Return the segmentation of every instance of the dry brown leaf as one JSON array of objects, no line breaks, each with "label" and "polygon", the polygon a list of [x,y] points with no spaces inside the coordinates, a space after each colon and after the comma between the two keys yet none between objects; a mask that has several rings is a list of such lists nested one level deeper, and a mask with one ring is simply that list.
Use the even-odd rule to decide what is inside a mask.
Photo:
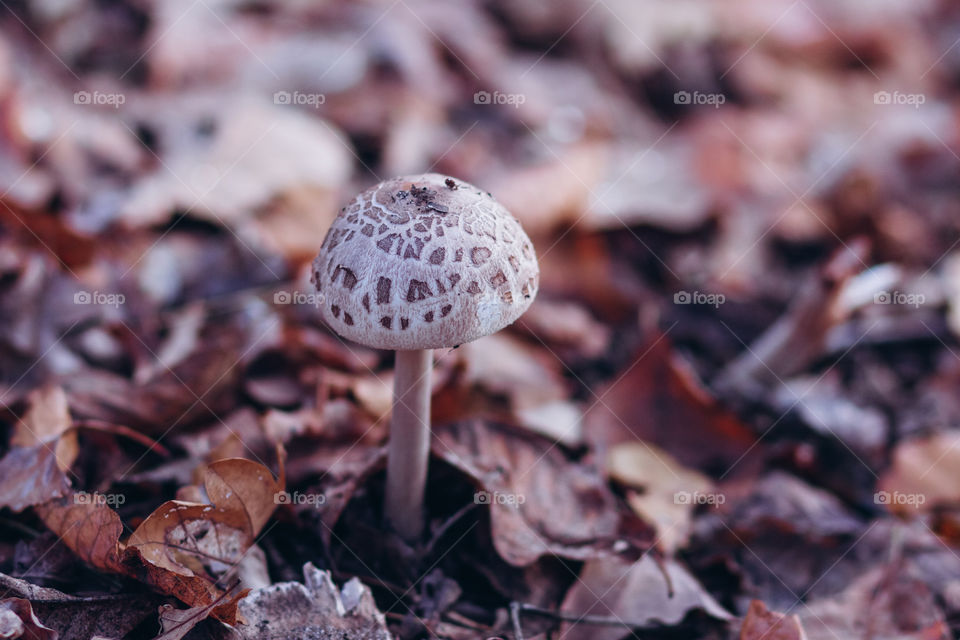
[{"label": "dry brown leaf", "polygon": [[58,636],[57,632],[43,625],[33,612],[30,601],[19,598],[7,598],[0,601],[0,638],[11,639],[23,638],[27,640],[57,640]]},{"label": "dry brown leaf", "polygon": [[31,447],[20,447],[12,449],[0,461],[0,467],[4,472],[0,478],[0,506],[6,506],[15,511],[20,511],[30,506],[42,503],[62,496],[70,491],[70,482],[58,463],[55,449],[48,444]]},{"label": "dry brown leaf", "polygon": [[75,494],[37,506],[34,510],[50,530],[57,534],[70,549],[90,565],[106,571],[121,572],[119,539],[123,531],[123,525],[115,511],[104,502],[85,498],[95,494]]},{"label": "dry brown leaf", "polygon": [[517,216],[526,231],[531,235],[543,234],[565,223],[576,222],[588,207],[592,190],[596,188],[601,178],[601,168],[607,164],[609,150],[604,146],[592,143],[577,146],[565,151],[562,157],[552,156],[542,164],[506,173],[498,180],[492,182],[490,189],[501,203]]},{"label": "dry brown leaf", "polygon": [[858,638],[869,637],[878,640],[948,640],[953,638],[936,597],[922,579],[912,577],[908,571],[892,571],[890,566],[871,569],[854,580],[841,592],[812,601],[799,609],[798,614],[809,640],[832,640],[836,638]]},{"label": "dry brown leaf", "polygon": [[28,409],[23,418],[16,423],[11,440],[12,449],[0,461],[0,466],[5,472],[0,480],[0,506],[7,506],[16,511],[62,496],[69,491],[70,481],[67,474],[78,454],[76,430],[71,429],[72,422],[68,408],[66,395],[60,387],[47,386],[36,390],[28,395]]},{"label": "dry brown leaf", "polygon": [[807,640],[807,637],[797,615],[788,615],[768,610],[764,603],[758,600],[752,600],[741,628],[740,640]]},{"label": "dry brown leaf", "polygon": [[31,446],[56,439],[69,429],[72,423],[68,406],[67,397],[62,388],[54,386],[48,386],[32,391],[28,396],[29,408],[22,420],[16,424],[11,441],[11,446]]},{"label": "dry brown leaf", "polygon": [[277,496],[284,488],[283,466],[281,453],[281,478],[276,480],[267,468],[255,462],[237,458],[220,460],[209,465],[205,473],[205,491],[214,504],[173,501],[166,502],[145,519],[124,544],[120,543],[122,524],[119,517],[105,502],[72,496],[38,506],[37,513],[49,528],[62,538],[66,545],[89,564],[100,569],[133,577],[192,606],[210,607],[211,615],[229,624],[237,623],[237,601],[246,591],[231,594],[220,586],[220,582],[229,577],[242,560],[277,504]]},{"label": "dry brown leaf", "polygon": [[880,477],[875,502],[903,515],[922,513],[940,506],[954,506],[960,503],[960,430],[948,430],[927,437],[901,441],[894,450],[892,466]]},{"label": "dry brown leaf", "polygon": [[52,588],[42,587],[0,573],[0,585],[7,595],[24,598],[30,602],[35,612],[45,625],[59,632],[59,640],[89,640],[94,637],[107,636],[114,638],[124,637],[155,611],[162,596],[146,593],[127,593],[101,598],[80,597],[67,594]]},{"label": "dry brown leaf", "polygon": [[657,544],[670,555],[688,541],[692,520],[692,511],[698,503],[698,496],[710,497],[712,484],[706,476],[684,467],[665,451],[644,442],[626,442],[614,446],[609,453],[606,466],[608,474],[619,483],[638,490],[630,492],[626,499],[635,512],[655,524],[657,528]]},{"label": "dry brown leaf", "polygon": [[[249,215],[277,198],[299,189],[313,189],[309,211],[285,216],[285,224],[298,224],[302,230],[317,232],[315,220],[334,215],[340,187],[346,180],[350,169],[348,144],[331,125],[308,116],[289,105],[275,105],[241,95],[234,95],[231,109],[225,110],[220,107],[226,96],[209,97],[167,106],[185,111],[183,119],[185,130],[172,139],[171,147],[154,173],[137,182],[129,200],[123,207],[124,221],[133,227],[162,222],[180,208],[219,224],[229,225],[253,239],[272,240]],[[201,121],[210,114],[216,114],[217,128],[211,136],[198,135],[189,128],[192,120]],[[288,202],[288,207],[303,209],[306,203],[301,199]],[[275,208],[268,219],[276,219],[279,210]],[[290,232],[284,231],[282,238],[289,238]],[[304,233],[306,237],[314,238],[313,233]]]},{"label": "dry brown leaf", "polygon": [[516,566],[528,566],[542,555],[552,554],[575,559],[586,559],[619,545],[627,547],[619,534],[620,518],[612,495],[598,472],[583,465],[572,465],[561,450],[549,440],[512,429],[478,421],[452,424],[436,430],[433,446],[434,453],[473,478],[481,490],[474,495],[475,503],[490,505],[493,545],[504,560]]},{"label": "dry brown leaf", "polygon": [[188,577],[199,575],[215,580],[236,566],[278,504],[277,496],[283,489],[282,479],[278,482],[264,465],[241,458],[218,460],[206,467],[204,487],[212,505],[173,500],[162,505],[142,522],[127,540],[127,549],[135,549],[148,563],[172,573]]},{"label": "dry brown leaf", "polygon": [[[602,453],[617,443],[639,439],[656,445],[667,451],[683,464],[700,469],[717,468],[721,474],[752,449],[755,439],[754,434],[734,414],[723,407],[706,391],[689,365],[673,352],[668,339],[662,335],[653,335],[608,387],[595,390],[602,401],[595,404],[587,414],[585,434]],[[750,459],[745,457],[733,470],[740,473],[748,470]]]},{"label": "dry brown leaf", "polygon": [[209,616],[213,606],[201,606],[184,609],[178,609],[169,604],[161,606],[159,616],[161,627],[161,633],[153,640],[180,640],[198,624]]},{"label": "dry brown leaf", "polygon": [[[733,617],[707,593],[695,578],[680,565],[672,560],[665,560],[663,572],[651,555],[632,563],[616,558],[602,558],[588,561],[583,567],[579,579],[566,595],[562,608],[565,613],[576,615],[594,615],[613,616],[633,625],[642,626],[655,622],[677,624],[691,609],[700,609],[719,620],[728,620]],[[562,636],[571,640],[618,640],[624,636],[623,628],[566,623]],[[670,585],[664,574],[669,575]]]}]

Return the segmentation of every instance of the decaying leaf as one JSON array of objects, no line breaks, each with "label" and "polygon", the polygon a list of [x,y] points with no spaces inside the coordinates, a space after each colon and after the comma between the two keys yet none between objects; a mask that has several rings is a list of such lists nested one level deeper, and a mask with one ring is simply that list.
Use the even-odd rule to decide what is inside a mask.
[{"label": "decaying leaf", "polygon": [[[665,560],[662,570],[653,558],[648,555],[633,563],[615,558],[602,558],[588,561],[581,571],[579,579],[567,593],[562,609],[566,613],[577,615],[591,614],[615,617],[625,622],[625,627],[647,625],[654,622],[669,624],[677,623],[692,609],[699,609],[720,620],[728,620],[733,617],[709,595],[691,574],[675,561]],[[564,626],[563,637],[575,640],[617,640],[625,635],[622,628],[593,626],[585,623],[569,623]]]},{"label": "decaying leaf", "polygon": [[926,437],[902,441],[893,452],[893,463],[890,469],[882,475],[878,484],[877,502],[892,511],[907,515],[921,513],[940,506],[956,506],[960,501],[960,431],[948,430]]},{"label": "decaying leaf", "polygon": [[[88,640],[98,636],[123,637],[149,616],[153,615],[161,596],[147,592],[141,593],[123,593],[89,597],[79,597],[46,587],[40,587],[23,580],[0,574],[0,587],[8,596],[16,596],[30,602],[36,615],[45,625],[58,633],[58,640]],[[25,638],[33,637],[26,634]]]},{"label": "decaying leaf", "polygon": [[59,387],[44,387],[30,393],[28,397],[28,409],[22,420],[16,423],[11,440],[12,448],[0,462],[0,466],[5,472],[0,477],[0,506],[7,506],[16,511],[65,495],[71,484],[68,472],[78,454],[76,431],[71,429],[72,421],[68,410],[66,393]]},{"label": "decaying leaf", "polygon": [[603,453],[617,443],[640,439],[654,444],[668,451],[683,464],[703,470],[715,469],[724,474],[736,462],[734,470],[738,473],[749,469],[752,461],[748,455],[756,438],[735,415],[721,405],[705,390],[688,363],[671,350],[668,337],[654,334],[609,386],[595,390],[601,400],[593,404],[586,417],[587,438]]},{"label": "decaying leaf", "polygon": [[393,637],[387,629],[383,614],[378,611],[368,588],[354,577],[339,590],[333,582],[329,572],[319,570],[309,562],[303,568],[304,582],[284,582],[251,591],[240,603],[240,611],[247,620],[247,624],[236,629],[236,638],[255,640],[286,640],[296,638],[329,638],[340,637],[361,640],[389,640]]},{"label": "decaying leaf", "polygon": [[90,565],[108,571],[121,572],[119,539],[123,531],[122,523],[116,512],[103,501],[95,499],[97,494],[76,494],[37,506],[35,510],[46,526],[60,537],[67,546]]},{"label": "decaying leaf", "polygon": [[613,446],[607,458],[607,471],[614,480],[633,489],[627,497],[630,506],[640,515],[655,524],[657,528],[657,542],[669,555],[684,544],[688,537],[694,507],[700,504],[700,497],[707,499],[711,497],[712,484],[708,478],[697,472],[683,467],[664,451],[652,445],[642,442],[626,442]]},{"label": "decaying leaf", "polygon": [[119,540],[123,527],[119,517],[104,501],[80,499],[80,494],[37,506],[37,513],[51,529],[61,537],[66,545],[92,566],[133,577],[192,606],[211,607],[212,615],[225,622],[237,623],[236,604],[244,592],[225,598],[229,591],[224,583],[242,560],[279,501],[277,497],[284,487],[282,467],[280,480],[274,479],[267,467],[248,460],[236,458],[216,461],[205,468],[205,489],[212,505],[174,500],[163,504],[142,522],[124,543]]},{"label": "decaying leaf", "polygon": [[889,566],[872,569],[855,580],[840,593],[811,602],[799,608],[798,613],[809,640],[828,640],[838,637],[870,637],[880,640],[946,640],[953,637],[935,598],[923,581],[906,573],[894,571]]},{"label": "decaying leaf", "polygon": [[5,598],[0,601],[0,638],[14,640],[21,638],[25,640],[57,640],[58,634],[53,630],[43,625],[33,612],[30,601],[19,598]]},{"label": "decaying leaf", "polygon": [[618,543],[620,518],[612,495],[597,471],[584,466],[569,466],[563,452],[551,441],[515,430],[481,421],[471,421],[435,430],[434,453],[473,478],[479,489],[474,498],[475,503],[490,505],[493,542],[498,552],[508,563],[518,566],[529,565],[545,553],[576,559],[588,559],[604,549],[611,550]]},{"label": "decaying leaf", "polygon": [[739,640],[808,640],[797,615],[788,615],[768,610],[764,603],[758,600],[751,601],[740,632]]}]

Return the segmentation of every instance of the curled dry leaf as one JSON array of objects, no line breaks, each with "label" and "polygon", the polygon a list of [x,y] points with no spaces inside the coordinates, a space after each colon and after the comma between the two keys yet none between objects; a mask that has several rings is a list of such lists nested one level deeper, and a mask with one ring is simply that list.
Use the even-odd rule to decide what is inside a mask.
[{"label": "curled dry leaf", "polygon": [[36,511],[47,526],[61,537],[67,546],[94,567],[133,577],[192,606],[211,607],[212,616],[231,624],[238,623],[236,604],[245,591],[226,599],[227,593],[220,585],[242,560],[277,504],[276,495],[285,488],[281,454],[281,475],[278,481],[262,464],[239,458],[219,460],[206,467],[204,487],[211,504],[206,504],[173,500],[162,505],[143,521],[124,544],[119,541],[123,526],[117,514],[104,503],[93,501],[78,501],[68,497],[39,506]]},{"label": "curled dry leaf", "polygon": [[188,604],[209,604],[218,591],[216,584],[235,568],[250,547],[277,504],[276,496],[283,490],[283,480],[277,481],[263,465],[244,459],[235,458],[216,461],[207,467],[205,478],[206,493],[212,505],[174,500],[161,505],[131,535],[126,544],[127,554],[134,553],[144,560],[151,583],[168,592],[184,589],[192,595]]},{"label": "curled dry leaf", "polygon": [[19,638],[30,640],[57,640],[58,636],[57,632],[43,625],[33,612],[30,601],[19,598],[7,598],[0,601],[0,638],[13,640]]},{"label": "curled dry leaf", "polygon": [[620,518],[612,495],[598,472],[583,465],[572,465],[560,448],[546,439],[479,421],[467,423],[457,423],[437,430],[433,446],[434,453],[472,477],[482,491],[475,501],[489,504],[493,542],[498,553],[513,566],[528,566],[542,555],[549,554],[581,560],[626,545],[619,535]]}]

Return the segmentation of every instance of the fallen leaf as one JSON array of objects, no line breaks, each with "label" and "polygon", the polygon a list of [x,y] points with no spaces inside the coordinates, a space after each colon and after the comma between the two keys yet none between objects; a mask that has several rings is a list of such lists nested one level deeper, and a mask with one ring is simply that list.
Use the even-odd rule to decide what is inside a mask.
[{"label": "fallen leaf", "polygon": [[849,584],[842,592],[807,603],[799,608],[798,613],[809,640],[832,640],[838,637],[843,638],[870,637],[879,640],[949,640],[953,636],[934,595],[923,581],[904,572],[893,571],[889,565],[869,570]]},{"label": "fallen leaf", "polygon": [[[147,563],[168,572],[189,578],[200,576],[214,584],[238,564],[279,502],[277,496],[283,489],[282,479],[278,482],[263,465],[241,458],[217,460],[206,468],[204,486],[212,505],[173,500],[163,504],[142,522],[127,540],[126,550],[136,550]],[[165,574],[155,573],[159,578]],[[173,582],[182,582],[178,577]]]},{"label": "fallen leaf", "polygon": [[0,462],[0,467],[6,471],[0,479],[0,506],[7,506],[16,511],[65,495],[69,490],[71,483],[68,473],[78,454],[76,431],[71,429],[72,422],[68,408],[66,395],[60,387],[47,386],[31,392],[28,396],[28,409],[23,418],[16,423],[11,438],[11,449]]},{"label": "fallen leaf", "polygon": [[[561,609],[566,614],[611,616],[625,621],[625,627],[648,625],[655,622],[669,625],[678,623],[691,610],[698,609],[719,620],[731,620],[731,614],[721,607],[681,565],[672,560],[664,560],[663,571],[649,554],[638,561],[630,562],[616,558],[600,558],[588,561],[580,572],[579,579],[567,593]],[[571,640],[618,640],[625,635],[623,628],[594,626],[583,623],[565,623],[561,635]],[[664,572],[670,577],[668,585]]]},{"label": "fallen leaf", "polygon": [[755,461],[748,456],[756,437],[735,415],[717,402],[702,385],[690,365],[674,353],[666,335],[653,335],[615,377],[613,382],[594,391],[601,401],[595,402],[586,414],[586,436],[602,455],[616,443],[640,440],[654,444],[667,451],[684,465],[721,474],[733,469],[736,473],[747,473]]},{"label": "fallen leaf", "polygon": [[33,612],[30,602],[20,598],[5,598],[0,601],[0,638],[7,639],[23,638],[27,640],[57,640],[58,636],[57,632],[43,625]]},{"label": "fallen leaf", "polygon": [[0,584],[7,593],[29,600],[35,612],[45,625],[59,633],[59,640],[89,640],[93,637],[106,636],[117,638],[124,637],[155,611],[161,596],[147,592],[110,594],[85,597],[70,595],[51,588],[42,587],[0,573]]},{"label": "fallen leaf", "polygon": [[788,615],[768,610],[762,601],[752,600],[740,631],[740,640],[808,640],[797,615]]},{"label": "fallen leaf", "polygon": [[905,515],[916,514],[943,506],[956,506],[960,501],[960,430],[948,430],[926,437],[903,440],[894,448],[892,466],[880,477],[875,502],[894,512]]},{"label": "fallen leaf", "polygon": [[574,559],[587,559],[618,546],[629,547],[620,535],[620,519],[613,496],[597,471],[582,465],[571,465],[560,448],[544,438],[482,421],[473,421],[453,424],[436,429],[432,447],[435,454],[472,477],[480,489],[473,498],[476,503],[489,505],[494,546],[503,559],[515,566],[527,566],[543,555],[552,554]]},{"label": "fallen leaf", "polygon": [[333,582],[329,572],[319,570],[308,562],[303,568],[304,582],[284,582],[251,591],[240,603],[240,611],[247,620],[247,624],[236,629],[236,638],[263,640],[283,640],[295,638],[347,637],[358,640],[390,640],[394,637],[387,629],[384,617],[377,609],[369,589],[356,578],[351,579],[339,590]]},{"label": "fallen leaf", "polygon": [[706,499],[713,497],[711,480],[699,473],[683,467],[672,456],[652,445],[641,442],[626,442],[613,446],[607,458],[606,469],[611,478],[624,485],[639,490],[628,493],[627,501],[637,514],[652,522],[657,527],[657,542],[667,554],[671,554],[687,542],[692,519],[692,511],[699,503],[700,496]]},{"label": "fallen leaf", "polygon": [[285,485],[281,451],[281,477],[276,481],[268,469],[258,463],[238,458],[219,460],[207,466],[205,473],[205,490],[213,505],[173,500],[163,504],[144,520],[122,545],[120,539],[123,527],[118,515],[104,502],[72,496],[40,505],[36,509],[43,522],[62,539],[67,546],[88,563],[100,569],[133,577],[192,606],[212,606],[211,615],[232,625],[238,622],[236,604],[245,591],[229,596],[219,584],[234,573],[279,501],[277,497]]},{"label": "fallen leaf", "polygon": [[[348,144],[332,125],[309,117],[293,108],[275,105],[242,95],[234,95],[231,110],[220,109],[224,96],[201,98],[197,96],[168,105],[153,105],[158,111],[164,106],[181,112],[176,122],[182,122],[183,131],[169,134],[170,144],[155,172],[137,182],[122,210],[123,219],[130,227],[161,223],[177,210],[188,210],[194,216],[205,217],[216,223],[236,227],[241,234],[252,233],[258,222],[249,215],[276,198],[296,189],[312,187],[317,189],[311,201],[313,215],[321,218],[334,215],[340,187],[345,181],[350,168]],[[217,123],[214,132],[208,136],[196,133],[195,123],[206,119]],[[308,215],[294,217],[307,230],[318,231]],[[258,234],[250,237],[269,239],[269,234]]]},{"label": "fallen leaf", "polygon": [[92,566],[106,571],[121,572],[119,539],[123,531],[123,525],[115,511],[104,502],[92,499],[85,499],[95,494],[75,494],[58,500],[48,502],[34,508],[37,514],[48,528],[59,536],[67,546],[86,562]]}]

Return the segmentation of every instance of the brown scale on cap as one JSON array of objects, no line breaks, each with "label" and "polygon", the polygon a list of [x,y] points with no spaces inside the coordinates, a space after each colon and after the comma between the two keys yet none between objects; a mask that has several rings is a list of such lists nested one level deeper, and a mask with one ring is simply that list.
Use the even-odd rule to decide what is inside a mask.
[{"label": "brown scale on cap", "polygon": [[514,321],[530,306],[538,290],[539,271],[533,246],[518,222],[494,198],[471,185],[437,173],[389,179],[361,193],[334,221],[314,262],[314,283],[325,299],[321,309],[325,320],[339,335],[367,346],[395,350],[451,347],[496,332]]}]

